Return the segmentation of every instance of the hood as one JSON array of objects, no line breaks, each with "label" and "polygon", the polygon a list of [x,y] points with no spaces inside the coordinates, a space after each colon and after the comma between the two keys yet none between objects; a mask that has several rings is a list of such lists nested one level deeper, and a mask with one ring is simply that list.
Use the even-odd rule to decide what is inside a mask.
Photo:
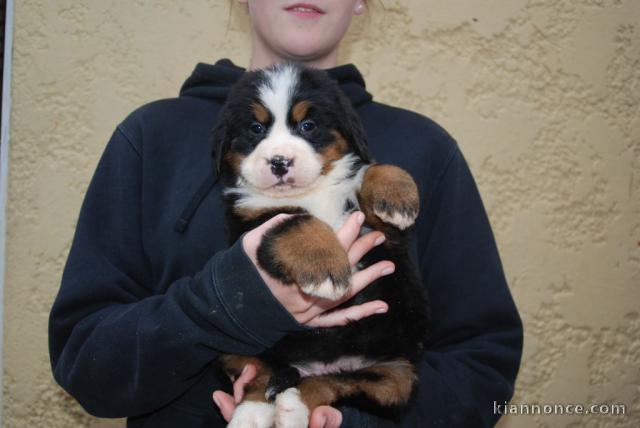
[{"label": "hood", "polygon": [[[188,96],[225,102],[230,89],[240,78],[246,69],[237,66],[228,59],[222,59],[213,64],[198,63],[192,73],[181,87],[180,96]],[[356,67],[351,63],[326,70],[330,77],[337,81],[341,89],[356,107],[370,101],[373,97],[366,90],[364,79]]]}]

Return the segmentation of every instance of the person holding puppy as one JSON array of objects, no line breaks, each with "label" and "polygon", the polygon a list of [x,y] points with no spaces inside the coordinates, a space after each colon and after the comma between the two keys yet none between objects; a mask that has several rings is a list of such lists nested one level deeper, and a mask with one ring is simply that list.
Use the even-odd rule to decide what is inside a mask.
[{"label": "person holding puppy", "polygon": [[[213,169],[210,132],[230,87],[241,77],[245,70],[224,59],[213,65],[199,64],[181,88],[180,97],[148,104],[133,112],[116,129],[105,150],[86,195],[60,289],[50,315],[50,355],[55,378],[89,413],[103,417],[127,417],[129,427],[221,427],[229,420],[247,382],[256,374],[250,364],[233,384],[234,397],[222,391],[227,381],[210,367],[222,353],[253,355],[264,351],[288,333],[306,328],[337,326],[388,310],[386,302],[376,301],[330,312],[339,302],[308,298],[296,287],[284,286],[258,267],[255,253],[264,233],[278,221],[277,217],[250,231],[228,249],[219,189]],[[310,427],[416,426],[492,426],[497,420],[492,403],[510,400],[522,349],[522,323],[507,287],[493,235],[474,181],[455,141],[436,123],[418,114],[377,103],[365,89],[363,77],[353,65],[338,66],[338,48],[354,16],[363,15],[368,5],[364,0],[307,0],[303,3],[277,0],[236,0],[248,9],[252,25],[252,49],[248,69],[258,69],[289,60],[325,70],[337,82],[358,112],[369,138],[370,149],[377,162],[397,164],[411,173],[420,188],[422,210],[416,222],[413,251],[431,302],[432,325],[415,395],[400,421],[391,421],[348,407],[317,407],[310,415]],[[378,231],[359,236],[364,216],[355,212],[336,233],[353,264],[385,238]],[[384,260],[352,275],[352,295],[395,268]]]}]

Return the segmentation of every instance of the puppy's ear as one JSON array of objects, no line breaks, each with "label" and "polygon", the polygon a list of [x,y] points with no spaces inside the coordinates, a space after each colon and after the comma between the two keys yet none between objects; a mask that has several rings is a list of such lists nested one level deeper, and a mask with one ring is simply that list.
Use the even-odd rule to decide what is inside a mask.
[{"label": "puppy's ear", "polygon": [[340,120],[341,124],[341,131],[343,134],[351,144],[354,151],[364,163],[370,163],[372,162],[365,131],[362,125],[359,117],[352,105],[350,100],[345,96],[341,94],[339,97],[342,113]]},{"label": "puppy's ear", "polygon": [[231,141],[228,130],[227,122],[223,116],[213,131],[213,155],[217,175],[220,176],[224,165],[224,158],[230,146]]}]

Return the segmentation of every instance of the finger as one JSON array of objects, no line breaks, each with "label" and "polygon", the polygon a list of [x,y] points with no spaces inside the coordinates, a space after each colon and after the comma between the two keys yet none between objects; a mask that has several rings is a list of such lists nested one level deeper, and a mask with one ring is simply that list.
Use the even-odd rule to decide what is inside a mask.
[{"label": "finger", "polygon": [[292,216],[291,214],[281,213],[277,215],[268,220],[259,226],[258,229],[265,231],[281,223]]},{"label": "finger", "polygon": [[345,222],[336,232],[337,237],[346,252],[359,235],[361,225],[364,223],[365,215],[361,212],[357,211],[352,213]]},{"label": "finger", "polygon": [[236,404],[241,402],[243,398],[244,394],[244,389],[247,384],[251,382],[256,375],[257,371],[255,365],[251,364],[247,364],[243,369],[242,373],[238,378],[233,384],[234,400]]},{"label": "finger", "polygon": [[352,275],[352,286],[348,293],[338,302],[340,303],[348,300],[367,286],[381,277],[392,274],[395,270],[395,265],[389,261],[380,261]]},{"label": "finger", "polygon": [[348,250],[348,258],[351,265],[353,266],[360,261],[361,258],[373,248],[381,244],[385,241],[385,237],[383,233],[379,232],[371,232],[357,239],[351,246]]},{"label": "finger", "polygon": [[328,406],[319,406],[313,410],[312,415],[311,413],[309,428],[339,428],[342,422],[342,413],[338,410],[332,407]]},{"label": "finger", "polygon": [[377,300],[362,304],[322,314],[316,317],[307,323],[308,326],[315,327],[324,327],[343,326],[355,321],[359,320],[372,315],[384,313],[388,311],[388,305],[383,301]]},{"label": "finger", "polygon": [[224,419],[229,422],[235,409],[236,405],[232,396],[224,392],[219,390],[213,393],[213,401],[218,407]]},{"label": "finger", "polygon": [[372,265],[361,271],[359,271],[352,276],[352,286],[342,298],[336,301],[332,301],[324,299],[317,299],[306,313],[295,315],[298,322],[309,325],[313,322],[317,322],[324,323],[320,320],[315,319],[319,317],[327,316],[332,313],[325,313],[326,311],[339,305],[347,301],[370,284],[381,277],[393,273],[395,269],[395,265],[389,261],[381,261]]}]

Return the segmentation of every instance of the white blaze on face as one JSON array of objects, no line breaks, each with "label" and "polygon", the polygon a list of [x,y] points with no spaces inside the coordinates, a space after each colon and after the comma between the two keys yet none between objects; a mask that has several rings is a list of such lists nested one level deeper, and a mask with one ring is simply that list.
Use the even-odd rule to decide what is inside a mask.
[{"label": "white blaze on face", "polygon": [[[296,193],[315,182],[321,174],[323,163],[322,158],[305,139],[291,133],[287,125],[287,118],[292,107],[292,101],[293,95],[299,82],[299,75],[295,68],[288,66],[282,66],[266,72],[267,81],[259,89],[259,98],[262,104],[270,111],[273,121],[266,137],[256,147],[251,154],[242,161],[240,169],[242,177],[252,186],[274,196]],[[272,164],[273,159],[282,159],[286,168],[279,171],[279,175],[273,172],[278,170]]]}]

